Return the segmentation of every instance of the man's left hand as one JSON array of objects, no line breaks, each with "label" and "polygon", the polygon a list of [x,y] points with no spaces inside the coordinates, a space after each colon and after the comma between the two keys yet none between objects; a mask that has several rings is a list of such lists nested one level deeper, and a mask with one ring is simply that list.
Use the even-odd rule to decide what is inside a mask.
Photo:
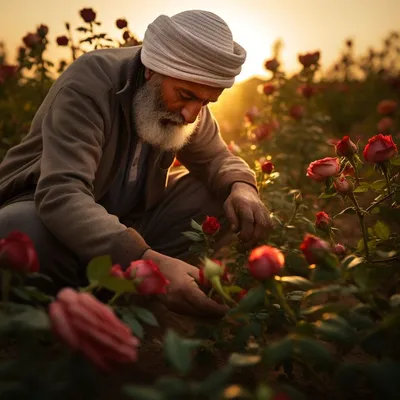
[{"label": "man's left hand", "polygon": [[231,192],[224,204],[224,209],[231,227],[234,232],[239,233],[239,238],[243,243],[244,247],[247,249],[254,247],[259,240],[266,238],[272,229],[272,223],[268,210],[260,199],[255,188],[247,183],[237,182],[232,185]]}]

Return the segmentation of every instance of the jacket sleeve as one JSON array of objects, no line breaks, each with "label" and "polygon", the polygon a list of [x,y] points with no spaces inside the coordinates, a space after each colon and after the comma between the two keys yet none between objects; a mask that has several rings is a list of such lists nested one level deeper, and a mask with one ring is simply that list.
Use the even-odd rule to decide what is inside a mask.
[{"label": "jacket sleeve", "polygon": [[45,226],[63,243],[85,262],[99,255],[110,255],[114,263],[129,264],[129,262],[140,258],[148,246],[138,232],[120,223],[117,217],[110,214],[94,200],[94,186],[95,174],[102,155],[102,149],[105,139],[105,122],[101,112],[94,100],[80,93],[68,86],[64,86],[58,91],[42,124],[42,135],[43,145],[40,174],[35,195],[35,202],[38,213]]},{"label": "jacket sleeve", "polygon": [[257,185],[254,172],[243,159],[231,153],[228,148],[220,133],[218,125],[208,108],[204,107],[202,111],[200,123],[189,144],[184,147],[177,155],[178,160],[187,167],[190,172],[209,187],[210,190],[220,198],[224,199],[229,195],[232,184],[236,182],[244,182],[253,186],[257,191]]}]

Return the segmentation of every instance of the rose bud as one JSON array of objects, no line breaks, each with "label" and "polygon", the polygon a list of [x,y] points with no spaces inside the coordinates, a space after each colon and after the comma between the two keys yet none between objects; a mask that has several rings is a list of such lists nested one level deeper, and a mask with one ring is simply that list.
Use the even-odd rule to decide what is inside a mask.
[{"label": "rose bud", "polygon": [[337,143],[336,148],[336,153],[340,158],[340,156],[349,158],[350,159],[358,150],[357,145],[353,142],[351,140],[349,136],[345,136]]},{"label": "rose bud", "polygon": [[131,279],[135,282],[135,287],[138,293],[143,295],[158,294],[162,294],[166,293],[169,282],[164,276],[159,269],[156,263],[150,260],[139,260],[131,263],[125,272],[124,275],[126,279]]},{"label": "rose bud", "polygon": [[41,41],[42,40],[39,35],[31,33],[29,33],[22,39],[26,47],[31,48],[33,48],[38,45]]},{"label": "rose bud", "polygon": [[[206,272],[205,267],[199,268],[199,282],[201,285],[210,287],[211,286],[210,277],[216,275],[221,277],[222,281],[229,282],[229,273],[227,267],[220,261],[215,259],[211,259],[212,263],[205,263],[208,265],[208,269]],[[220,270],[216,273],[215,272],[216,268],[214,264],[218,265],[220,266]]]},{"label": "rose bud", "polygon": [[353,184],[348,180],[347,180],[345,176],[341,175],[341,176],[334,179],[333,183],[335,188],[337,192],[344,194],[347,194],[352,192],[353,190]]},{"label": "rose bud", "polygon": [[323,181],[330,177],[337,175],[340,169],[340,166],[338,158],[326,157],[326,158],[318,160],[311,162],[307,170],[307,176],[317,181]]},{"label": "rose bud", "polygon": [[137,361],[137,352],[140,342],[136,337],[132,336],[131,329],[116,316],[110,307],[97,300],[94,296],[88,293],[81,293],[69,288],[65,288],[58,292],[56,300],[50,304],[48,313],[50,320],[52,331],[74,351],[80,351],[97,366],[107,372],[112,372],[116,365],[131,363]]},{"label": "rose bud", "polygon": [[289,114],[292,118],[296,120],[300,120],[304,115],[304,107],[301,105],[292,105],[289,110]]},{"label": "rose bud", "polygon": [[0,267],[9,269],[21,273],[33,273],[39,271],[39,260],[33,242],[27,234],[18,231],[10,232],[7,237],[0,239]]},{"label": "rose bud", "polygon": [[261,167],[262,171],[267,174],[272,174],[270,173],[274,170],[274,166],[271,161],[267,161],[263,163]]},{"label": "rose bud", "polygon": [[60,36],[56,38],[56,41],[59,46],[67,46],[69,42],[69,41],[68,37],[64,36]]},{"label": "rose bud", "polygon": [[310,234],[306,234],[302,243],[300,247],[306,259],[309,264],[315,264],[321,261],[323,261],[326,255],[330,250],[329,244],[323,240],[315,236]]},{"label": "rose bud", "polygon": [[326,232],[327,230],[328,232],[331,226],[331,220],[328,214],[322,211],[316,214],[316,217],[315,226],[319,229]]},{"label": "rose bud", "polygon": [[271,60],[267,60],[264,65],[267,70],[274,72],[277,70],[280,65],[280,63],[275,59],[269,59]]},{"label": "rose bud", "polygon": [[382,115],[386,116],[391,115],[396,111],[397,106],[397,102],[393,100],[383,100],[378,104],[377,108],[377,112]]},{"label": "rose bud", "polygon": [[264,94],[269,95],[273,94],[276,90],[276,88],[274,84],[270,83],[266,83],[265,85],[264,83],[263,90]]},{"label": "rose bud", "polygon": [[281,251],[276,248],[267,245],[263,245],[252,250],[248,259],[248,267],[250,272],[253,277],[259,280],[265,280],[271,278],[280,273],[280,272],[284,265],[285,261],[284,256]]},{"label": "rose bud", "polygon": [[84,8],[80,11],[80,15],[86,23],[94,22],[96,18],[96,14],[94,10],[91,8]]},{"label": "rose bud", "polygon": [[126,20],[127,19],[117,19],[116,21],[116,25],[118,29],[122,29],[126,28],[128,24]]},{"label": "rose bud", "polygon": [[335,254],[339,256],[342,256],[346,254],[346,250],[345,246],[339,243],[338,242],[335,246],[334,251]]},{"label": "rose bud", "polygon": [[48,28],[47,26],[42,24],[43,25],[40,25],[37,29],[37,33],[40,37],[44,38],[48,33]]},{"label": "rose bud", "polygon": [[202,229],[204,234],[212,236],[218,232],[221,226],[221,225],[217,218],[213,217],[207,216],[202,225]]},{"label": "rose bud", "polygon": [[114,277],[121,278],[125,278],[124,273],[120,265],[116,264],[117,265],[113,265],[110,271],[110,275]]},{"label": "rose bud", "polygon": [[366,161],[372,163],[382,163],[394,157],[398,152],[396,144],[394,143],[391,135],[386,136],[379,134],[369,139],[367,144],[364,149],[363,154]]}]

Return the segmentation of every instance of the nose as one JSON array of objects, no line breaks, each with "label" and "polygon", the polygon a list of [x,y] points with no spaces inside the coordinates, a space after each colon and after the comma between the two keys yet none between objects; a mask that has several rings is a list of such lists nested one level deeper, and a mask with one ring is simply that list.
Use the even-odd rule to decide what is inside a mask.
[{"label": "nose", "polygon": [[195,102],[193,101],[188,103],[182,108],[181,113],[186,123],[192,123],[195,121],[199,114],[203,105],[201,102]]}]

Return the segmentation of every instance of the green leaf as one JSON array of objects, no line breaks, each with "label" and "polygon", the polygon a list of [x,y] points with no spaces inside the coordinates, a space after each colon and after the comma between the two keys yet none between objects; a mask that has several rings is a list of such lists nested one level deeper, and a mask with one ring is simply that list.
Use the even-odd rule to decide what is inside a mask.
[{"label": "green leaf", "polygon": [[388,240],[390,236],[390,230],[388,226],[383,222],[378,220],[374,226],[374,230],[377,236],[378,237],[383,240]]},{"label": "green leaf", "polygon": [[371,185],[371,189],[376,190],[380,190],[386,187],[386,180],[382,179],[383,180],[378,180],[372,183]]},{"label": "green leaf", "polygon": [[137,317],[143,322],[151,326],[158,327],[159,325],[153,313],[144,308],[136,306],[132,306],[131,308]]},{"label": "green leaf", "polygon": [[112,267],[112,261],[110,256],[106,255],[107,256],[100,256],[95,258],[90,261],[87,267],[87,277],[90,283],[98,282],[109,275],[110,275],[110,271]]},{"label": "green leaf", "polygon": [[231,353],[230,357],[229,358],[229,364],[235,367],[252,366],[256,365],[257,364],[261,361],[261,356],[256,354],[247,354],[235,353]]},{"label": "green leaf", "polygon": [[140,323],[131,312],[122,312],[121,316],[123,321],[130,327],[134,335],[141,339],[143,339],[144,335],[144,331],[142,326]]},{"label": "green leaf", "polygon": [[346,208],[337,214],[333,216],[333,219],[338,217],[339,216],[346,214],[355,214],[356,212],[356,208],[354,207],[348,207]]},{"label": "green leaf", "polygon": [[336,280],[340,277],[340,273],[338,269],[339,268],[326,268],[322,266],[316,265],[316,267],[312,270],[311,275],[311,281],[315,283],[326,281],[332,281]]},{"label": "green leaf", "polygon": [[305,337],[298,337],[296,340],[296,347],[301,354],[303,359],[309,360],[311,362],[316,365],[325,367],[333,363],[334,360],[331,354],[323,344],[319,341],[315,339],[303,336]]},{"label": "green leaf", "polygon": [[365,259],[362,257],[356,257],[348,264],[347,269],[351,269],[365,262]]},{"label": "green leaf", "polygon": [[354,189],[353,192],[357,193],[361,193],[366,192],[369,190],[370,186],[367,182],[362,182],[359,186]]},{"label": "green leaf", "polygon": [[328,303],[328,304],[313,306],[305,309],[301,311],[301,314],[305,316],[309,316],[315,314],[322,315],[326,313],[334,313],[346,311],[348,308],[346,305],[338,303]]},{"label": "green leaf", "polygon": [[[216,391],[217,392],[224,388],[224,387],[233,373],[233,368],[229,365],[228,365],[216,371],[212,371],[210,375],[206,379],[202,381],[201,388],[201,392],[205,394],[210,394],[214,395]],[[209,396],[206,397],[209,398]]]},{"label": "green leaf", "polygon": [[182,338],[176,333],[172,329],[168,329],[164,339],[164,350],[167,360],[181,373],[186,375],[190,370],[192,359],[192,353],[194,349],[201,345],[202,341],[193,339],[188,339]]},{"label": "green leaf", "polygon": [[132,280],[115,277],[111,275],[109,275],[102,277],[99,281],[99,285],[107,289],[119,294],[126,293],[134,293],[136,292],[135,287]]},{"label": "green leaf", "polygon": [[194,220],[192,218],[191,223],[191,227],[195,230],[200,232],[204,232],[202,230],[202,226]]},{"label": "green leaf", "polygon": [[351,294],[359,292],[359,289],[355,286],[352,285],[348,286],[342,286],[338,284],[332,284],[327,286],[320,288],[308,291],[305,295],[306,298],[310,298],[315,296],[318,295],[326,293],[334,293],[347,294]]},{"label": "green leaf", "polygon": [[232,285],[234,286],[223,286],[223,290],[228,294],[237,293],[241,292],[244,289],[238,286]]},{"label": "green leaf", "polygon": [[281,277],[281,282],[285,284],[289,284],[296,287],[297,288],[303,290],[307,290],[313,287],[313,283],[310,281],[302,277],[298,276],[285,276]]},{"label": "green leaf", "polygon": [[400,374],[400,366],[398,360],[383,360],[385,361],[373,363],[365,365],[365,369],[369,382],[374,384],[375,393],[379,398],[387,400],[398,400],[400,391],[400,382],[399,378]]},{"label": "green leaf", "polygon": [[290,337],[286,337],[286,338],[277,342],[271,344],[266,348],[264,349],[263,356],[263,361],[267,367],[272,367],[276,365],[280,365],[286,360],[291,358],[294,347],[294,341]]},{"label": "green leaf", "polygon": [[321,199],[324,199],[331,198],[337,195],[337,192],[333,192],[335,193],[323,193],[317,198]]},{"label": "green leaf", "polygon": [[132,385],[127,385],[122,388],[122,390],[126,395],[130,396],[135,400],[165,400],[165,398],[161,391],[155,389],[151,387]]},{"label": "green leaf", "polygon": [[391,162],[391,164],[396,166],[400,166],[400,156],[399,156],[392,158],[390,162]]},{"label": "green leaf", "polygon": [[315,323],[316,330],[324,339],[344,343],[351,343],[355,336],[355,331],[351,327],[347,321],[343,318],[337,315],[328,315],[323,321],[319,321]]},{"label": "green leaf", "polygon": [[182,235],[193,241],[198,242],[204,241],[204,237],[203,235],[196,232],[188,231],[184,232],[182,232]]},{"label": "green leaf", "polygon": [[257,307],[264,303],[265,295],[265,289],[261,286],[255,287],[257,288],[252,288],[241,300],[236,307],[229,310],[228,314],[245,313],[253,311]]}]

